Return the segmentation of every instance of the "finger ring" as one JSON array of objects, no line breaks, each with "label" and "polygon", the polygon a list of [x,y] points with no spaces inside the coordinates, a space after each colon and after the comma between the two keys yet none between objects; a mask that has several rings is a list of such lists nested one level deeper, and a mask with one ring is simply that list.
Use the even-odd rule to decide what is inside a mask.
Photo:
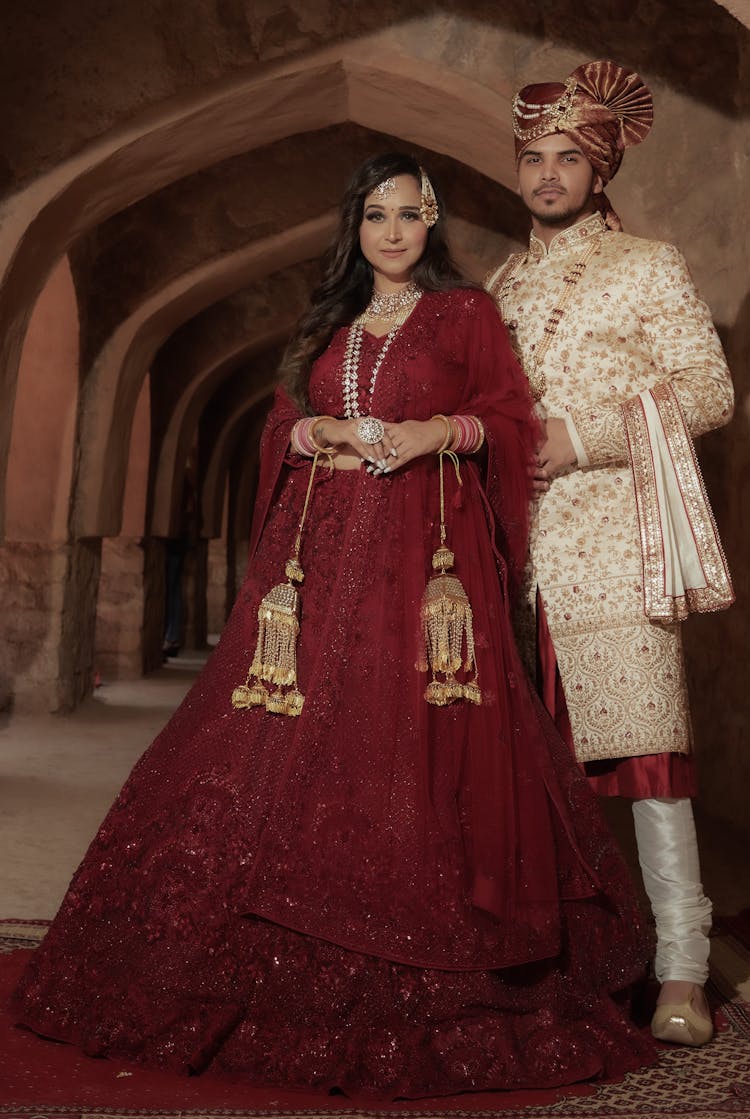
[{"label": "finger ring", "polygon": [[375,445],[381,441],[385,433],[384,425],[379,419],[369,416],[361,419],[356,428],[356,433],[359,439],[366,445]]}]

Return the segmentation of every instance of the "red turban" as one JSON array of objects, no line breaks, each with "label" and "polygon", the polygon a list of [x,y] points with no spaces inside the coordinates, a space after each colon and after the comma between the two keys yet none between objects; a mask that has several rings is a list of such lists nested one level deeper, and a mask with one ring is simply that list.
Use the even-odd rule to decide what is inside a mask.
[{"label": "red turban", "polygon": [[625,148],[640,143],[647,135],[653,122],[653,103],[651,93],[637,74],[610,61],[594,61],[578,67],[564,83],[547,83],[528,85],[519,91],[513,102],[513,123],[517,159],[534,140],[553,133],[564,133],[582,150],[605,185],[619,168]]}]

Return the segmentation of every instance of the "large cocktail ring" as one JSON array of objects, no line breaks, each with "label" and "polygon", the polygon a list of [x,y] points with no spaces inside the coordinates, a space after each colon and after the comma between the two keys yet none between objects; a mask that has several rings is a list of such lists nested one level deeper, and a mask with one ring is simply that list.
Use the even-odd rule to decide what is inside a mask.
[{"label": "large cocktail ring", "polygon": [[383,423],[378,419],[371,416],[368,416],[361,419],[357,426],[356,431],[357,436],[364,444],[372,446],[380,442],[383,438],[385,431]]}]

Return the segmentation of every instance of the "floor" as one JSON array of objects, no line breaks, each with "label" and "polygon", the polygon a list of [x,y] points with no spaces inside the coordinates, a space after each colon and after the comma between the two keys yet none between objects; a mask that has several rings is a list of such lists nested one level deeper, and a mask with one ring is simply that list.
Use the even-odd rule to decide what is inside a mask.
[{"label": "floor", "polygon": [[[11,716],[0,727],[0,918],[49,918],[54,915],[70,878],[99,823],[133,765],[182,698],[203,664],[204,654],[183,653],[151,676],[137,681],[104,683],[90,700],[69,716]],[[746,841],[721,823],[698,812],[698,826],[706,891],[713,898],[716,912],[730,915],[750,906],[750,867]],[[629,804],[611,801],[607,807],[611,823],[631,863],[635,865]]]}]

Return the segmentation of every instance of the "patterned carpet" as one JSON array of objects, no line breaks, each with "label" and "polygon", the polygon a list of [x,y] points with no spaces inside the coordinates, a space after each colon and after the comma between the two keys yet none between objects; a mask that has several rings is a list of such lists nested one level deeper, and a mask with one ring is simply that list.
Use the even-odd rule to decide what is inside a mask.
[{"label": "patterned carpet", "polygon": [[[256,1091],[245,1086],[200,1078],[184,1080],[144,1070],[119,1069],[115,1062],[88,1059],[70,1047],[40,1040],[13,1027],[6,1013],[0,1019],[0,1115],[5,1119],[226,1119],[391,1119],[395,1114],[420,1119],[724,1119],[729,1116],[750,1118],[750,910],[737,917],[718,922],[713,944],[709,998],[717,1010],[718,1036],[709,1046],[696,1050],[665,1046],[658,1064],[616,1083],[561,1092],[485,1094],[367,1108],[350,1106],[344,1099],[278,1091]],[[44,935],[46,922],[0,921],[0,1011],[6,1006],[7,997],[27,957]]]}]

